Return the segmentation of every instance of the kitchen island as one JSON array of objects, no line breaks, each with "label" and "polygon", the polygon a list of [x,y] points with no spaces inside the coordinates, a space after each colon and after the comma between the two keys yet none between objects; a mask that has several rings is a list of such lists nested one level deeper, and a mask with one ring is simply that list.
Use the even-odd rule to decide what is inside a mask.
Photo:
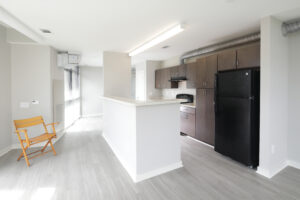
[{"label": "kitchen island", "polygon": [[182,167],[181,157],[180,132],[180,100],[153,100],[141,101],[117,97],[103,97],[103,106],[104,110],[103,123],[103,136],[115,154],[135,183],[169,171]]}]

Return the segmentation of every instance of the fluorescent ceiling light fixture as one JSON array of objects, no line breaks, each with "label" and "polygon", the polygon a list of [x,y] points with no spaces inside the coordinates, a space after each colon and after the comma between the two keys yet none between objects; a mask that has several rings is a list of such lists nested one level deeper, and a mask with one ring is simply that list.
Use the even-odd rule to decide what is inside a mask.
[{"label": "fluorescent ceiling light fixture", "polygon": [[134,56],[156,45],[166,40],[183,31],[184,29],[181,24],[178,25],[166,31],[149,41],[137,48],[129,53],[129,56]]}]

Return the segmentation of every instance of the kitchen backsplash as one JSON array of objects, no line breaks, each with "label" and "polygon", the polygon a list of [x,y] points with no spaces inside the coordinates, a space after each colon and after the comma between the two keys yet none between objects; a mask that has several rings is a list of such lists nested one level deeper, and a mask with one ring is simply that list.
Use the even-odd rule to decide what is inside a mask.
[{"label": "kitchen backsplash", "polygon": [[162,89],[162,97],[168,99],[172,99],[176,98],[176,95],[179,94],[190,94],[194,95],[194,99],[195,99],[196,93],[196,89],[190,89],[186,88],[186,81],[181,81],[183,82],[179,82],[179,86],[178,88],[170,89]]}]

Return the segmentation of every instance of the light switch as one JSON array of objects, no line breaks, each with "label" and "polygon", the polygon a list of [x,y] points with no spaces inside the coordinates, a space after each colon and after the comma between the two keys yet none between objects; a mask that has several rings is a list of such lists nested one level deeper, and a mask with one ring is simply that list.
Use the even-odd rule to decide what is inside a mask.
[{"label": "light switch", "polygon": [[21,102],[20,104],[20,108],[29,108],[29,103],[27,102]]}]

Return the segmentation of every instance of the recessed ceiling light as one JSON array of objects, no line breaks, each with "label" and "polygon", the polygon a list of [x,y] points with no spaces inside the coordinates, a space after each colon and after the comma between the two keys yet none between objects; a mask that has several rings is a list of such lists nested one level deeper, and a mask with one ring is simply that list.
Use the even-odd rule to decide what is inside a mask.
[{"label": "recessed ceiling light", "polygon": [[48,34],[52,33],[51,32],[50,30],[46,29],[41,29],[40,28],[41,32]]},{"label": "recessed ceiling light", "polygon": [[181,24],[179,24],[172,28],[155,37],[151,40],[145,43],[139,47],[135,49],[129,53],[129,56],[134,56],[156,45],[170,38],[183,31],[184,29]]}]

